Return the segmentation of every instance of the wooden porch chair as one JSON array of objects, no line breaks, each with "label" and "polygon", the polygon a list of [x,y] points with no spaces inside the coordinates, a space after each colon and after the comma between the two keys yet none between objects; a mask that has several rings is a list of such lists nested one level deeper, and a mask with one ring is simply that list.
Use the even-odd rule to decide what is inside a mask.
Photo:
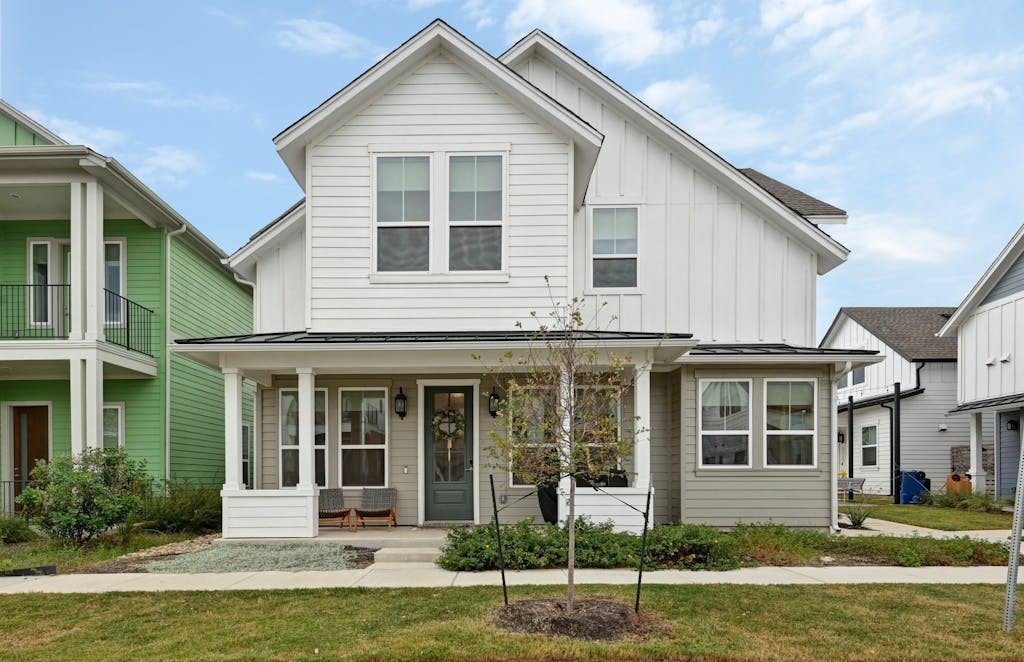
[{"label": "wooden porch chair", "polygon": [[319,520],[320,522],[337,520],[341,529],[348,525],[350,530],[354,530],[355,528],[350,516],[353,509],[345,506],[344,499],[343,490],[339,488],[332,488],[328,489],[320,489],[318,497],[319,509]]},{"label": "wooden porch chair", "polygon": [[361,506],[355,509],[355,527],[365,527],[366,523],[374,523],[387,524],[389,529],[393,526],[397,526],[396,513],[396,488],[363,488],[363,498]]}]

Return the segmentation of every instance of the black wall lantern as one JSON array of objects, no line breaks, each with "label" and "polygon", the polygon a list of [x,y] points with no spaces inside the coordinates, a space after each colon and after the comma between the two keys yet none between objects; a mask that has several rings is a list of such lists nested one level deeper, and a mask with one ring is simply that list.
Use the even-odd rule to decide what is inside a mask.
[{"label": "black wall lantern", "polygon": [[402,387],[400,387],[399,392],[395,397],[394,402],[394,408],[395,414],[399,416],[400,419],[404,419],[407,413],[407,398]]},{"label": "black wall lantern", "polygon": [[500,397],[496,389],[496,386],[493,386],[488,398],[488,410],[492,418],[496,417],[499,411],[500,405]]},{"label": "black wall lantern", "polygon": [[1018,431],[1019,427],[1018,421],[1012,419],[1006,420],[1006,431]]},{"label": "black wall lantern", "polygon": [[844,444],[845,442],[845,437],[844,433],[842,431],[838,432],[838,443],[840,444]]}]

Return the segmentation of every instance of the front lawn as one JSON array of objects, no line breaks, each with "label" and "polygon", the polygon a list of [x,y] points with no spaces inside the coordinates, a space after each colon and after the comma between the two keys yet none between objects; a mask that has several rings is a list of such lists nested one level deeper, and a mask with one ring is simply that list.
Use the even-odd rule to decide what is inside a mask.
[{"label": "front lawn", "polygon": [[871,528],[870,522],[871,518],[946,531],[1012,529],[1012,513],[981,512],[929,505],[896,505],[889,503],[875,505],[870,508],[866,527]]},{"label": "front lawn", "polygon": [[[873,585],[851,586],[651,586],[644,591],[644,608],[659,613],[672,624],[673,634],[646,641],[606,644],[505,633],[488,625],[488,611],[502,602],[499,587],[427,589],[352,589],[245,592],[173,592],[132,594],[0,596],[6,655],[20,660],[93,659],[100,650],[105,659],[226,659],[463,660],[535,660],[539,659],[612,660],[679,659],[693,656],[703,660],[944,659],[1018,659],[1024,643],[1024,627],[1008,635],[1001,631],[1003,589],[998,586]],[[632,587],[580,587],[579,593],[631,602]],[[562,595],[562,587],[512,587],[512,599]]]},{"label": "front lawn", "polygon": [[22,543],[0,545],[0,570],[7,570],[50,565],[56,565],[59,573],[73,572],[139,550],[189,539],[194,535],[185,533],[176,533],[170,534],[139,531],[133,533],[126,543],[122,543],[119,536],[114,534],[98,538],[81,549],[44,538]]}]

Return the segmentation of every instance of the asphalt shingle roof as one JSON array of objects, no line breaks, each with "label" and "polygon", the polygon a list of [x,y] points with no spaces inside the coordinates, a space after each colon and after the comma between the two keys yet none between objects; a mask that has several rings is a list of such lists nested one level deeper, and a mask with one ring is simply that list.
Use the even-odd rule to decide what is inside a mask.
[{"label": "asphalt shingle roof", "polygon": [[940,338],[935,335],[956,309],[953,307],[844,307],[839,311],[858,323],[909,361],[948,361],[957,359],[957,337]]},{"label": "asphalt shingle roof", "polygon": [[689,352],[690,356],[728,356],[732,355],[755,356],[762,356],[766,355],[779,356],[804,355],[808,356],[837,355],[857,355],[874,356],[878,352],[869,350],[811,347],[802,347],[785,344],[774,344],[758,343],[756,344],[706,344],[698,345]]},{"label": "asphalt shingle roof", "polygon": [[740,168],[742,173],[767,192],[793,211],[805,217],[822,216],[847,216],[845,211],[766,175],[752,168]]}]

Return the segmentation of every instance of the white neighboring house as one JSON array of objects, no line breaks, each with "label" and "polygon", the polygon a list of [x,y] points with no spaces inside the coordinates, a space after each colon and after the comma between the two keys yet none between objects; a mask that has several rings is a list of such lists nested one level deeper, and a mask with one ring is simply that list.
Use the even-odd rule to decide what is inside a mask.
[{"label": "white neighboring house", "polygon": [[[878,351],[885,359],[877,364],[853,370],[838,381],[836,392],[840,444],[839,468],[852,478],[865,478],[864,491],[876,494],[892,494],[896,469],[893,465],[893,439],[898,438],[899,469],[925,472],[936,490],[944,489],[947,475],[954,471],[965,472],[969,466],[954,466],[952,451],[969,447],[969,431],[967,419],[946,416],[957,404],[956,383],[956,339],[935,336],[956,309],[948,307],[842,307],[821,341],[821,347],[856,347]],[[895,386],[898,382],[900,386],[900,422],[897,436],[894,411]],[[987,426],[984,438],[991,440],[991,425]],[[853,410],[851,426],[850,399]]]},{"label": "white neighboring house", "polygon": [[[579,342],[630,357],[638,379],[632,392],[621,394],[620,416],[644,429],[625,467],[628,485],[579,493],[576,511],[636,532],[643,524],[636,510],[654,484],[654,521],[706,522],[726,527],[741,521],[767,521],[824,530],[836,525],[834,382],[843,371],[878,361],[873,351],[815,348],[816,278],[843,263],[848,252],[817,225],[846,221],[845,212],[753,171],[739,171],[542,32],[534,31],[497,59],[441,21],[435,21],[274,139],[278,150],[306,197],[254,236],[228,262],[255,284],[255,335],[180,340],[174,350],[224,370],[226,411],[225,537],[316,537],[318,489],[343,487],[346,501],[357,504],[366,487],[396,487],[399,525],[487,521],[492,518],[487,475],[494,473],[505,521],[540,515],[535,498],[516,502],[532,490],[491,460],[489,394],[496,385],[480,368],[505,352],[528,350],[530,333],[515,326],[561,302],[580,296],[603,317]],[[245,489],[239,480],[238,393],[243,376],[259,382],[256,489]],[[466,418],[462,440],[447,449],[433,442],[434,416],[452,407]]]},{"label": "white neighboring house", "polygon": [[985,434],[986,424],[994,425],[994,478],[975,482],[975,490],[986,489],[1000,499],[1014,498],[1020,454],[1020,426],[1024,409],[1024,227],[1021,227],[988,268],[939,332],[942,337],[956,338],[958,354],[958,395],[954,415],[968,420],[971,433],[972,475],[986,475],[983,463],[983,447],[988,438]]}]

